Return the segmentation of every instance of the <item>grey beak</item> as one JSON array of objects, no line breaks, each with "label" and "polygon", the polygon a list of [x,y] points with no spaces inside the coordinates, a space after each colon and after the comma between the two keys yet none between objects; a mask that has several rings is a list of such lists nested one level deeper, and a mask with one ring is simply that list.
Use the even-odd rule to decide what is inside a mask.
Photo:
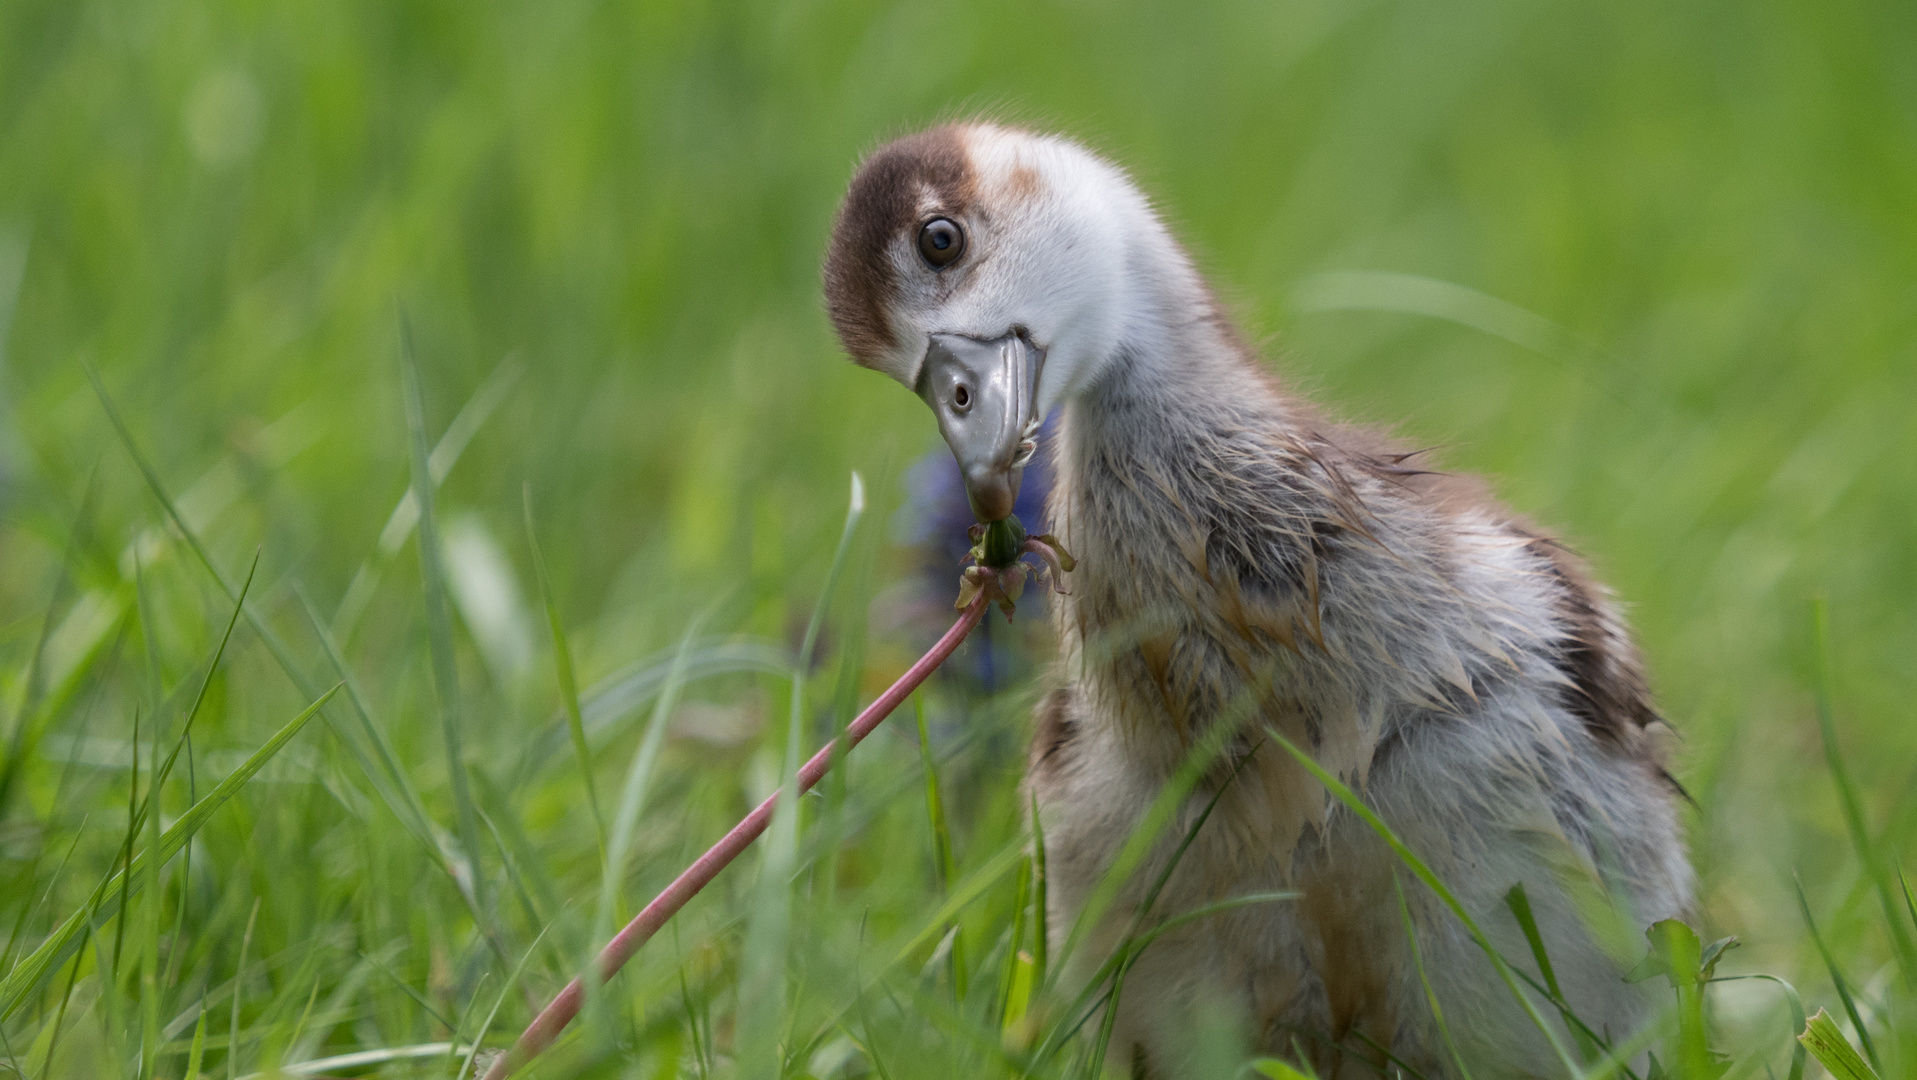
[{"label": "grey beak", "polygon": [[960,466],[971,507],[980,522],[990,523],[1011,516],[1024,469],[1035,448],[1037,388],[1045,354],[1018,330],[991,341],[953,334],[931,334],[916,390],[934,411],[943,435]]}]

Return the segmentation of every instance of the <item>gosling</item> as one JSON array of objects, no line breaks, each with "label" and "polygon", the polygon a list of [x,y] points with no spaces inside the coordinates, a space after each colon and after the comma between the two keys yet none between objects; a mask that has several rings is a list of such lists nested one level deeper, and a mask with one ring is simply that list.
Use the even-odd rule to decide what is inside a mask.
[{"label": "gosling", "polygon": [[[1107,1057],[1140,1077],[1182,1076],[1197,1023],[1234,1025],[1249,1049],[1307,1063],[1329,1078],[1408,1066],[1427,1077],[1559,1074],[1555,1052],[1463,926],[1372,831],[1269,737],[1276,732],[1351,786],[1453,892],[1512,965],[1544,985],[1507,894],[1522,884],[1564,999],[1598,1039],[1621,1041],[1649,1020],[1660,1000],[1649,985],[1624,981],[1649,923],[1687,913],[1694,888],[1677,817],[1681,792],[1664,767],[1666,736],[1618,605],[1567,547],[1499,504],[1478,480],[1436,471],[1382,434],[1333,422],[1271,377],[1139,188],[1118,167],[1070,140],[986,123],[957,123],[889,142],[860,165],[839,213],[823,270],[828,312],[851,358],[911,388],[934,410],[982,523],[1009,515],[1039,418],[1060,407],[1049,523],[1078,564],[1052,610],[1061,649],[1052,689],[1039,706],[1027,777],[1050,859],[1050,940],[1064,942],[1149,807],[1195,752],[1217,749],[1153,852],[1082,934],[1065,976],[1083,981],[1120,942],[1201,811],[1217,801],[1147,913],[1151,923],[1252,893],[1295,892],[1295,900],[1240,906],[1188,922],[1155,940],[1126,976]],[[1563,1046],[1578,1045],[1550,1004],[1532,995]]]}]

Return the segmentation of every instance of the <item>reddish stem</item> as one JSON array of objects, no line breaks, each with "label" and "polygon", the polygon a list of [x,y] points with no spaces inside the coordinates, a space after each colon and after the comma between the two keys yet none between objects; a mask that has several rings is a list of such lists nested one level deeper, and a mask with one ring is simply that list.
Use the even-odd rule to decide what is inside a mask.
[{"label": "reddish stem", "polygon": [[[780,793],[775,791],[659,894],[601,950],[596,963],[601,984],[610,979],[683,906],[766,830],[772,819]],[[797,777],[800,794],[810,790],[850,748],[867,736],[955,650],[983,616],[987,602],[980,596],[930,650],[849,725],[842,739],[826,745],[799,769]],[[528,1026],[511,1050],[497,1059],[485,1074],[485,1080],[503,1080],[550,1045],[580,1010],[584,994],[583,981],[576,976]]]}]

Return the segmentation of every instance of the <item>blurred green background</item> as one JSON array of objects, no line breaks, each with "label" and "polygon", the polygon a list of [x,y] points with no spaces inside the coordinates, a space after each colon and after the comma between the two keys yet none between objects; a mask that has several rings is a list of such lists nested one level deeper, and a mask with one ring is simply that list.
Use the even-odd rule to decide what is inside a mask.
[{"label": "blurred green background", "polygon": [[[1503,0],[1144,4],[1069,2],[170,2],[2,0],[0,22],[0,709],[18,782],[0,811],[0,885],[20,955],[81,902],[123,844],[133,712],[193,686],[231,606],[169,530],[85,376],[91,363],[215,560],[236,581],[259,548],[255,601],[317,686],[335,681],[293,585],[324,615],[435,822],[455,830],[417,560],[403,530],[380,540],[410,481],[398,327],[404,312],[422,376],[426,436],[478,419],[439,493],[467,755],[502,846],[482,858],[499,891],[537,862],[551,910],[590,911],[599,887],[593,831],[562,740],[538,784],[515,771],[561,703],[521,509],[526,489],[583,687],[669,649],[702,617],[700,641],[793,648],[819,596],[856,469],[872,498],[829,618],[809,703],[822,711],[884,683],[915,653],[887,603],[916,564],[893,540],[907,464],[937,444],[932,419],[906,391],[843,360],[821,309],[817,271],[837,198],[861,152],[937,118],[987,114],[1080,136],[1132,170],[1288,381],[1348,417],[1390,424],[1571,538],[1629,605],[1681,746],[1707,928],[1744,938],[1733,964],[1821,980],[1787,884],[1793,868],[1864,984],[1889,957],[1821,758],[1809,693],[1808,596],[1830,596],[1838,731],[1889,857],[1916,835],[1917,671],[1917,6],[1892,0]],[[264,896],[256,955],[302,956],[253,975],[246,1007],[266,1031],[370,952],[465,1009],[476,939],[445,876],[434,876],[328,732],[314,725],[295,744],[316,783],[255,786],[196,841],[196,881],[165,902],[163,957],[181,949],[165,1020],[227,977],[251,896]],[[786,683],[741,664],[685,689],[628,887],[643,894],[777,775]],[[203,785],[307,703],[244,624],[195,731]],[[993,739],[954,743],[951,811],[962,859],[1017,834],[1018,708],[1031,683],[1006,693]],[[936,885],[919,796],[907,791],[892,834],[871,830],[847,849],[841,938],[866,908],[911,912]],[[369,975],[312,1051],[446,1036],[389,981]],[[605,727],[597,793],[610,814],[645,712]],[[859,784],[918,783],[916,750],[894,738]],[[23,1059],[59,1000],[57,980],[5,1029]],[[116,1017],[91,958],[76,975],[96,1026]],[[680,736],[700,724],[736,726],[742,748]],[[1723,1023],[1770,1007],[1755,991],[1725,997]],[[523,950],[539,927],[521,911],[504,933]]]}]

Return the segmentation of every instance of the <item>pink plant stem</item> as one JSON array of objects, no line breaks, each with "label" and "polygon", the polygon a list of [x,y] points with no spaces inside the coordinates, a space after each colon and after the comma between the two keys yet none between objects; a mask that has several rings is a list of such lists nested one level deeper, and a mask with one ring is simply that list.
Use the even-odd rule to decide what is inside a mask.
[{"label": "pink plant stem", "polygon": [[[683,906],[766,830],[772,819],[780,793],[775,791],[659,894],[601,950],[596,963],[601,984],[610,979]],[[820,781],[840,756],[866,737],[937,668],[945,661],[982,618],[987,603],[982,596],[965,609],[957,621],[931,649],[850,724],[843,739],[826,745],[798,770],[798,790],[803,795]],[[510,1051],[496,1059],[485,1075],[485,1080],[502,1080],[548,1047],[580,1010],[584,995],[583,981],[576,976],[527,1027]]]}]

